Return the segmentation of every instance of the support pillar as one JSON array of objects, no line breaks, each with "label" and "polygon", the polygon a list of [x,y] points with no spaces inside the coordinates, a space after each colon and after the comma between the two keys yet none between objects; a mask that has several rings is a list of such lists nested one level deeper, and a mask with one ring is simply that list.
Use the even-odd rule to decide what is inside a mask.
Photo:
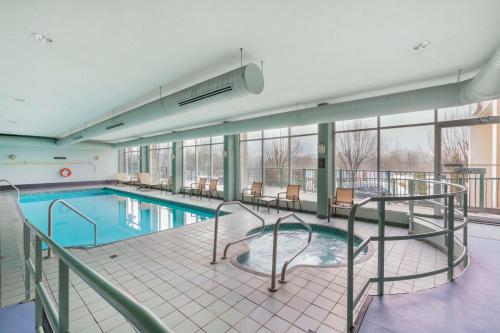
[{"label": "support pillar", "polygon": [[149,172],[149,146],[141,146],[140,149],[140,172]]},{"label": "support pillar", "polygon": [[172,142],[172,173],[173,189],[173,193],[181,193],[183,184],[183,142]]},{"label": "support pillar", "polygon": [[[334,140],[333,123],[325,123],[321,124],[318,124],[318,159],[317,182],[317,217],[322,218],[326,218],[328,213],[328,198],[332,195],[335,184],[334,169]],[[324,153],[320,148],[324,144]]]},{"label": "support pillar", "polygon": [[236,138],[235,140],[236,135],[225,135],[224,138],[224,196],[224,201],[230,201],[236,199],[236,163]]}]

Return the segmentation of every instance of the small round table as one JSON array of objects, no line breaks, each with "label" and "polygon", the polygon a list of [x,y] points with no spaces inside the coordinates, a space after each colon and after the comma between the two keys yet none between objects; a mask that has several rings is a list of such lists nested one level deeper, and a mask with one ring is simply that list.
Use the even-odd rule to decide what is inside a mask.
[{"label": "small round table", "polygon": [[273,202],[275,203],[275,207],[277,207],[277,200],[279,200],[275,197],[271,197],[266,196],[262,197],[258,197],[256,198],[257,206],[257,210],[259,210],[259,201],[261,205],[266,204],[267,206],[267,211],[270,212],[270,203]]}]

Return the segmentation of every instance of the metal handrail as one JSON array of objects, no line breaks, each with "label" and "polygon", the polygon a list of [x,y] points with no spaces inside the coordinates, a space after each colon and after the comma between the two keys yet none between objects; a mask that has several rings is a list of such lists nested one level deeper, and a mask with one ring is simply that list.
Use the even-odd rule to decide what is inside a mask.
[{"label": "metal handrail", "polygon": [[[368,288],[371,283],[378,283],[377,294],[384,295],[384,282],[397,281],[420,278],[448,272],[448,280],[454,280],[454,267],[463,262],[466,267],[468,263],[467,227],[468,221],[466,204],[463,206],[462,219],[463,223],[454,226],[456,209],[453,201],[456,196],[463,195],[463,202],[467,202],[467,190],[465,186],[445,182],[411,179],[410,186],[410,195],[399,197],[369,197],[353,205],[349,212],[348,221],[348,234],[347,245],[348,249],[347,272],[347,331],[351,332],[353,325],[353,316],[354,308]],[[448,238],[447,251],[448,261],[447,266],[431,271],[409,275],[384,277],[384,255],[385,241],[410,240],[440,236],[441,234]],[[390,201],[409,201],[409,207],[410,227],[414,216],[414,208],[413,201],[425,199],[436,199],[439,198],[447,200],[445,204],[445,228],[433,223],[433,225],[443,229],[424,233],[385,237],[385,202]],[[366,279],[357,295],[354,297],[354,260],[371,241],[378,241],[378,276]],[[378,236],[371,236],[364,240],[361,244],[354,248],[354,225],[357,209],[371,201],[377,201],[378,207]],[[413,182],[417,181],[438,184],[444,186],[446,193],[418,196],[413,195]],[[462,252],[455,260],[454,245],[455,241],[464,248]],[[462,241],[455,235],[455,231],[463,228],[463,237]],[[448,187],[457,187],[458,191],[448,192]]]},{"label": "metal handrail", "polygon": [[6,179],[0,179],[0,182],[4,182],[11,186],[12,187],[17,191],[17,199],[19,203],[20,200],[20,190],[8,180]]},{"label": "metal handrail", "polygon": [[272,269],[271,280],[271,284],[268,288],[269,291],[277,291],[278,289],[276,285],[276,276],[277,254],[277,246],[279,226],[281,222],[291,217],[293,217],[301,223],[309,232],[307,244],[298,251],[289,259],[284,262],[280,278],[280,283],[285,283],[285,278],[286,270],[290,262],[292,261],[306,249],[310,245],[312,238],[312,230],[311,226],[304,221],[298,216],[292,212],[278,218],[274,226],[273,238]]},{"label": "metal handrail", "polygon": [[227,202],[223,202],[217,207],[216,212],[214,231],[213,257],[211,263],[212,264],[216,264],[217,243],[218,235],[218,226],[219,222],[220,212],[223,206],[232,205],[238,205],[245,210],[259,219],[262,223],[262,228],[260,232],[245,237],[236,241],[230,242],[226,245],[221,259],[227,259],[227,252],[230,246],[257,236],[261,234],[265,231],[265,220],[260,216],[251,210],[239,201],[229,201]]},{"label": "metal handrail", "polygon": [[[31,290],[31,277],[33,277],[35,285],[35,328],[37,332],[43,332],[42,323],[42,311],[44,310],[53,329],[57,332],[69,332],[69,268],[75,273],[129,321],[141,332],[156,333],[169,333],[173,332],[156,315],[139,302],[110,283],[106,279],[86,265],[28,221],[24,219],[23,235],[26,272],[25,277],[25,290],[26,300],[30,300]],[[48,247],[52,249],[57,256],[59,268],[58,289],[58,306],[55,305],[46,289],[42,280],[42,241],[46,243]],[[31,258],[31,231],[35,236],[35,264]]]},{"label": "metal handrail", "polygon": [[[53,212],[53,208],[55,204],[59,203],[65,206],[76,213],[78,215],[83,218],[88,222],[92,224],[93,226],[94,233],[93,234],[94,242],[94,246],[98,245],[97,244],[97,225],[94,221],[79,210],[74,207],[63,200],[61,199],[56,199],[50,203],[48,210],[48,237],[52,238],[52,234],[53,228],[52,229]],[[47,256],[50,257],[51,255],[51,249],[52,248],[48,247]]]}]

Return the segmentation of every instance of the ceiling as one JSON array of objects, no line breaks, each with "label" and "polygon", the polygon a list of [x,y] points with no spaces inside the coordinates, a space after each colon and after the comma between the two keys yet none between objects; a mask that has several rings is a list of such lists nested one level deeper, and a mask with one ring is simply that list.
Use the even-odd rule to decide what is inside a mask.
[{"label": "ceiling", "polygon": [[[265,90],[261,94],[200,108],[143,125],[116,131],[97,138],[104,141],[116,141],[168,131],[194,127],[266,113],[279,112],[303,105],[406,90],[455,81],[459,67],[469,76],[475,73],[500,44],[500,0],[471,1],[467,0],[377,0],[365,2],[321,0],[311,1],[239,1],[231,0],[135,1],[101,0],[0,1],[0,133],[55,137],[61,137],[85,126],[159,97],[159,87],[163,86],[164,95],[225,72],[240,65],[239,47],[244,47],[243,63],[264,61]],[[46,44],[31,38],[33,31],[53,38],[54,43]],[[432,45],[418,52],[411,49],[414,45],[430,39]]]}]

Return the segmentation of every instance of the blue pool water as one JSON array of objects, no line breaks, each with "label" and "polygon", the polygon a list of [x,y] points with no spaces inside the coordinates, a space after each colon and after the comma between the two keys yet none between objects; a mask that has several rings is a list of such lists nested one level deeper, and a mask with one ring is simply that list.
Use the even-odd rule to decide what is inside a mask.
[{"label": "blue pool water", "polygon": [[[331,266],[336,266],[345,265],[347,261],[347,235],[346,231],[336,228],[312,224],[313,233],[311,243],[308,248],[297,257],[290,265],[290,267],[298,265]],[[254,271],[270,275],[272,262],[272,250],[274,225],[268,225],[262,235],[248,240],[247,243],[249,251],[241,254],[236,258],[237,262],[243,266]],[[307,243],[308,233],[299,223],[287,223],[281,225],[278,236],[277,259],[277,270],[280,271],[285,261],[291,257]],[[362,242],[361,238],[354,236],[354,248]],[[367,256],[369,251],[366,249],[358,256],[359,260]],[[249,233],[260,232],[260,229],[256,229]]]},{"label": "blue pool water", "polygon": [[[82,212],[95,221],[98,226],[97,243],[103,244],[169,229],[210,219],[215,217],[215,213],[210,210],[167,201],[153,199],[120,191],[105,188],[96,189],[27,194],[21,197],[20,206],[26,218],[43,231],[47,233],[48,225],[48,206],[54,199],[62,199]],[[53,225],[53,238],[60,244],[64,246],[88,246],[93,245],[93,229],[92,225],[63,205],[58,204],[54,206]]]}]

